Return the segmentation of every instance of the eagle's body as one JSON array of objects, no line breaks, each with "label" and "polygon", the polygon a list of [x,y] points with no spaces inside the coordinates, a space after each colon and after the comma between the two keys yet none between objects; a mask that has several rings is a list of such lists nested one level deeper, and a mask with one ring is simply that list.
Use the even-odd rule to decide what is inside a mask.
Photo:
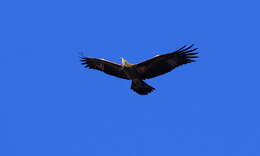
[{"label": "eagle's body", "polygon": [[128,78],[129,79],[131,80],[140,78],[138,74],[137,75],[136,67],[135,69],[134,64],[130,64],[127,62],[124,61],[127,61],[123,58],[121,58],[122,62],[124,62],[126,63],[122,63],[122,69],[124,73],[125,73]]},{"label": "eagle's body", "polygon": [[123,58],[121,58],[122,62],[122,69],[125,74],[129,80],[132,80],[131,89],[132,89],[138,93],[142,95],[148,94],[154,90],[154,88],[150,86],[142,80],[142,78],[139,73],[135,65],[134,64],[130,64]]},{"label": "eagle's body", "polygon": [[131,88],[132,89],[139,94],[144,95],[148,94],[154,90],[154,88],[150,86],[146,83],[143,80],[155,77],[166,73],[181,65],[196,61],[191,58],[195,58],[198,56],[193,56],[198,53],[191,53],[197,49],[192,49],[191,50],[192,46],[187,47],[185,46],[175,51],[167,54],[156,56],[155,57],[140,63],[136,64],[129,64],[125,59],[121,58],[122,63],[121,65],[116,63],[111,62],[104,59],[98,59],[94,58],[82,57],[82,64],[91,69],[94,69],[102,71],[110,75],[125,79],[132,81]]}]

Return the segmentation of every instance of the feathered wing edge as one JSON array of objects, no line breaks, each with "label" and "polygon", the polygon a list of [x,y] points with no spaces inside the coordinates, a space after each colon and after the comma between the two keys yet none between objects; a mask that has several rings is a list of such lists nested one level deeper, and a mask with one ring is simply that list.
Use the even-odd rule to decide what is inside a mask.
[{"label": "feathered wing edge", "polygon": [[155,57],[135,65],[137,70],[140,74],[143,79],[147,79],[155,77],[166,73],[169,72],[177,67],[188,63],[195,62],[194,58],[196,58],[199,56],[195,56],[199,53],[193,52],[197,50],[197,48],[192,49],[193,45],[189,46],[184,46],[177,50],[173,52],[167,54],[161,55]]},{"label": "feathered wing edge", "polygon": [[98,70],[110,75],[125,79],[128,79],[127,75],[123,72],[121,65],[117,64],[118,63],[111,62],[107,60],[103,59],[90,58],[86,57],[81,57],[81,64],[85,66],[86,68]]}]

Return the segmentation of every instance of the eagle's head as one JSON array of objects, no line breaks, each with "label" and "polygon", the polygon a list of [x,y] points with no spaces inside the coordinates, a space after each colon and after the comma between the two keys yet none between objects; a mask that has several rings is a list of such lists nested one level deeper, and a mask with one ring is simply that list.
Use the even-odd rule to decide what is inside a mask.
[{"label": "eagle's head", "polygon": [[122,66],[124,67],[128,65],[127,59],[126,61],[124,58],[121,58]]}]

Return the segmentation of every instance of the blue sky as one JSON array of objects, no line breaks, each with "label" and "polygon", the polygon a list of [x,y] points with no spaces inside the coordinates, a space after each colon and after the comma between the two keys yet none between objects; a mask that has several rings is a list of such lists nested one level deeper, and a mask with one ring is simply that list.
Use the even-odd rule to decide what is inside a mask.
[{"label": "blue sky", "polygon": [[[255,0],[227,1],[222,0],[214,1],[199,0],[195,1],[139,1],[135,0],[129,1],[104,0],[86,1],[81,0],[67,1],[39,1],[23,0],[0,1],[1,36],[0,57],[1,82],[0,97],[0,155],[7,156],[69,156],[73,155],[82,156],[156,156],[160,155],[169,156],[175,155],[182,156],[196,155],[201,156],[256,156],[260,155],[259,92],[259,26],[259,2]],[[119,63],[119,57],[124,57],[131,63],[136,63],[157,55],[172,51],[189,44],[194,44],[199,48],[200,56],[197,62],[183,66],[165,75],[146,81],[157,90],[148,96],[139,96],[130,89],[130,82],[106,75],[100,72],[86,69],[81,66],[79,60],[79,53],[83,52],[87,56],[108,59]]]}]

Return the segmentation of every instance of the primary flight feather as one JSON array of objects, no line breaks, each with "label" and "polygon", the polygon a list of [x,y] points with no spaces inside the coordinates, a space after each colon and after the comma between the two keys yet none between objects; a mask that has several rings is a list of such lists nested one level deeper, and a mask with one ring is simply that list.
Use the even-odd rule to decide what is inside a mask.
[{"label": "primary flight feather", "polygon": [[190,63],[196,61],[193,59],[198,57],[196,52],[197,48],[192,48],[193,45],[189,46],[185,46],[173,52],[167,54],[159,55],[140,63],[136,64],[131,64],[127,62],[124,58],[121,58],[122,64],[118,64],[104,59],[91,58],[87,57],[81,57],[82,64],[86,67],[104,72],[104,73],[132,81],[131,89],[141,95],[145,95],[153,91],[155,89],[143,81],[143,80],[152,78],[169,72],[179,66],[185,64]]}]

